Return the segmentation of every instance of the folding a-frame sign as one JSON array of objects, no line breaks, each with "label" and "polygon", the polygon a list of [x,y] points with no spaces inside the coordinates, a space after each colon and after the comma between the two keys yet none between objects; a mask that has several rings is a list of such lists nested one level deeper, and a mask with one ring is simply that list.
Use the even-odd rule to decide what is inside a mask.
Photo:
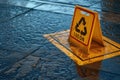
[{"label": "folding a-frame sign", "polygon": [[70,31],[69,42],[79,47],[80,47],[80,48],[84,53],[88,53],[91,46],[92,41],[94,41],[98,44],[102,46],[104,46],[102,37],[102,33],[100,28],[100,24],[98,16],[98,13],[87,9],[79,6],[76,6],[75,9],[72,23]]}]

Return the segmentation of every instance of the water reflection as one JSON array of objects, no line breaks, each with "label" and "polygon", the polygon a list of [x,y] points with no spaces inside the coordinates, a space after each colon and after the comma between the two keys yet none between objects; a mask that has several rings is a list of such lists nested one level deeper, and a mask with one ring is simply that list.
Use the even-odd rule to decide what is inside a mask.
[{"label": "water reflection", "polygon": [[85,79],[95,80],[99,80],[99,72],[101,71],[99,71],[101,67],[101,62],[102,61],[98,62],[86,65],[82,66],[80,66],[76,64],[76,66],[79,76]]},{"label": "water reflection", "polygon": [[119,80],[120,78],[120,68],[119,70],[120,64],[119,65],[120,61],[120,56],[119,56],[112,58],[104,60],[105,61],[101,61],[86,65],[81,66],[76,64],[76,66],[78,73],[80,77],[86,80]]}]

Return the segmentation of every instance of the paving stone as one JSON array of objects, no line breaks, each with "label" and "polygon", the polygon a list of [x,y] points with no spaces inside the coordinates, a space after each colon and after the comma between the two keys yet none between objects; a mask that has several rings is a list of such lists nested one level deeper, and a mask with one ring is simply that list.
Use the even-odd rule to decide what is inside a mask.
[{"label": "paving stone", "polygon": [[[62,15],[52,14],[48,13],[39,11],[34,11],[34,12],[27,14],[23,15],[25,16],[18,17],[6,23],[2,23],[0,26],[1,26],[1,30],[0,31],[2,34],[0,34],[0,40],[2,49],[3,48],[15,50],[20,50],[20,48],[22,52],[22,48],[29,48],[31,44],[37,44],[35,45],[43,44],[45,40],[43,37],[43,34],[53,32],[55,32],[55,30],[59,30],[58,31],[69,28],[70,26],[70,24],[71,16],[70,16],[63,20],[61,19],[66,15]],[[54,26],[50,24],[55,24]],[[62,23],[65,22],[67,23]],[[63,28],[60,27],[62,26]],[[43,25],[44,23],[44,27]],[[52,31],[51,29],[52,27]],[[36,15],[37,14],[39,15]],[[41,16],[42,15],[44,16]],[[31,23],[32,22],[34,23]],[[7,28],[8,27],[10,28]]]},{"label": "paving stone", "polygon": [[[102,70],[107,71],[105,72],[110,72],[114,74],[118,74],[120,77],[120,72],[119,74],[120,70],[119,71],[120,64],[118,63],[120,63],[119,59],[120,61],[119,57],[120,59],[119,55],[118,57],[115,57],[104,61],[103,60],[101,64],[103,64],[101,66]],[[111,63],[113,64],[108,64]]]},{"label": "paving stone", "polygon": [[108,21],[109,22],[119,24],[120,18],[119,20],[120,15],[115,13],[109,12],[100,12],[101,19],[106,22]]},{"label": "paving stone", "polygon": [[34,47],[28,50],[24,53],[17,52],[8,50],[3,49],[5,50],[0,50],[0,56],[1,54],[0,59],[0,71],[2,74],[4,70],[5,71],[10,68],[13,64],[27,56],[34,52],[37,48],[38,50],[38,47],[34,46]]},{"label": "paving stone", "polygon": [[22,77],[23,77],[28,74],[26,73],[30,73],[28,72],[32,71],[33,68],[35,68],[39,60],[39,57],[29,56],[24,59],[16,63],[12,66],[13,67],[4,73],[6,74],[10,74],[17,73],[16,76],[16,77],[13,78],[15,79]]},{"label": "paving stone", "polygon": [[102,1],[100,0],[96,0],[98,1],[94,0],[90,1],[86,0],[80,0],[82,1],[77,0],[73,0],[75,1],[71,0],[67,1],[63,0],[45,0],[47,1],[39,0],[29,0],[31,1],[42,2],[46,2],[59,3],[68,4],[75,5],[79,4],[78,5],[86,6],[90,6],[96,3],[97,2]]},{"label": "paving stone", "polygon": [[29,9],[15,6],[13,6],[6,4],[8,5],[2,4],[0,4],[0,9],[1,13],[0,18],[0,23],[8,20],[11,18],[21,14],[28,11]]},{"label": "paving stone", "polygon": [[39,3],[28,0],[19,0],[21,1],[17,0],[1,0],[0,3],[3,4],[11,5],[23,7],[29,8],[33,8],[41,4]]},{"label": "paving stone", "polygon": [[[57,0],[49,0],[45,1],[41,0],[20,0],[22,1],[16,0],[11,0],[13,1],[9,0],[6,4],[11,4],[12,5],[24,7],[29,8],[35,8],[33,9],[48,11],[53,12],[66,14],[73,15],[74,7],[76,5],[78,5],[86,7],[98,11],[102,10],[100,9],[99,8],[100,0],[98,1],[89,1],[85,0],[79,1],[78,0],[74,1],[70,0],[71,1]],[[6,3],[4,2],[6,1],[0,1],[0,3]],[[97,5],[96,6],[94,5],[95,6],[92,5],[95,4]],[[95,3],[99,3],[97,4]],[[97,6],[97,8],[95,7]],[[87,4],[84,4],[85,3]]]},{"label": "paving stone", "polygon": [[102,9],[101,7],[101,3],[99,2],[97,3],[96,3],[88,8],[91,10],[96,11],[100,13]]},{"label": "paving stone", "polygon": [[[107,80],[118,80],[114,78],[118,78],[117,77],[115,74],[105,73],[101,71],[100,73],[101,75],[100,74],[100,79]],[[106,77],[107,76],[109,77]]]},{"label": "paving stone", "polygon": [[107,21],[101,20],[101,27],[103,32],[103,36],[104,35],[111,39],[112,40],[117,42],[120,43],[120,37],[117,35],[120,35],[119,31],[120,29],[120,24],[118,23],[111,22]]},{"label": "paving stone", "polygon": [[52,4],[47,3],[46,4],[42,4],[42,5],[35,8],[33,9],[42,10],[58,13],[61,13],[66,14],[73,15],[74,11],[74,6],[64,5],[60,4],[62,5],[58,4],[54,4],[50,3]]},{"label": "paving stone", "polygon": [[119,3],[120,5],[120,1],[118,0],[113,0],[115,1],[109,0],[111,1],[107,0],[103,0],[101,1],[102,5],[102,10],[110,12],[113,12],[119,14],[120,12],[119,7],[120,7]]}]

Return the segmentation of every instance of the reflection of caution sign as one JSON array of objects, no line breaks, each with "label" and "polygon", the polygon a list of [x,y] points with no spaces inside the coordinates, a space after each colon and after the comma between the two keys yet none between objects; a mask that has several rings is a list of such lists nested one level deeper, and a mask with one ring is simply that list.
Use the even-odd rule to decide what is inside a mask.
[{"label": "reflection of caution sign", "polygon": [[88,53],[89,50],[92,43],[92,41],[94,41],[98,44],[103,45],[102,32],[101,34],[100,23],[98,17],[98,13],[87,9],[79,6],[76,6],[75,9],[72,23],[70,33],[69,39],[70,43],[71,43],[79,47],[80,47],[80,48],[83,52]]}]

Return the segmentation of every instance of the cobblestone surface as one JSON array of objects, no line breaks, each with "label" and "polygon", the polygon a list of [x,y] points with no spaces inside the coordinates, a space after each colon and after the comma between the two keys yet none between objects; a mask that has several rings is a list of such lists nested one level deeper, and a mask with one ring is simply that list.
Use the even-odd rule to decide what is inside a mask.
[{"label": "cobblestone surface", "polygon": [[[0,69],[0,79],[3,80],[91,80],[94,78],[88,77],[83,77],[79,76],[77,72],[75,63],[70,59],[64,53],[59,50],[46,39],[43,36],[43,34],[46,34],[60,31],[69,29],[71,24],[72,16],[72,10],[74,5],[78,4],[83,6],[97,11],[100,12],[101,24],[103,32],[104,35],[110,38],[119,43],[120,43],[120,23],[119,14],[113,13],[104,12],[103,14],[101,11],[100,0],[93,0],[88,2],[88,0],[71,0],[67,1],[63,0],[45,0],[47,1],[39,0],[22,0],[23,2],[26,1],[31,2],[29,1],[33,2],[29,4],[29,6],[25,6],[19,7],[22,5],[17,6],[9,5],[11,0],[7,0],[10,2],[6,4],[1,2],[0,3],[0,11],[2,12],[0,16]],[[113,58],[101,62],[101,66],[98,77],[97,79],[102,80],[117,80],[120,78],[119,67],[120,67],[119,62],[120,56]],[[51,9],[54,11],[42,9],[39,8],[44,5],[46,4],[50,4],[48,5],[54,4],[61,5],[67,6],[69,12],[65,13],[61,12],[62,10],[58,12],[57,11],[59,10]],[[22,3],[18,0],[14,0],[14,1],[18,2]],[[60,6],[61,7],[56,9],[60,9],[64,7]],[[66,14],[70,12],[71,12],[70,15]],[[30,4],[33,6],[31,8]],[[13,4],[12,1],[11,4]],[[108,14],[110,15],[105,15]]]}]

